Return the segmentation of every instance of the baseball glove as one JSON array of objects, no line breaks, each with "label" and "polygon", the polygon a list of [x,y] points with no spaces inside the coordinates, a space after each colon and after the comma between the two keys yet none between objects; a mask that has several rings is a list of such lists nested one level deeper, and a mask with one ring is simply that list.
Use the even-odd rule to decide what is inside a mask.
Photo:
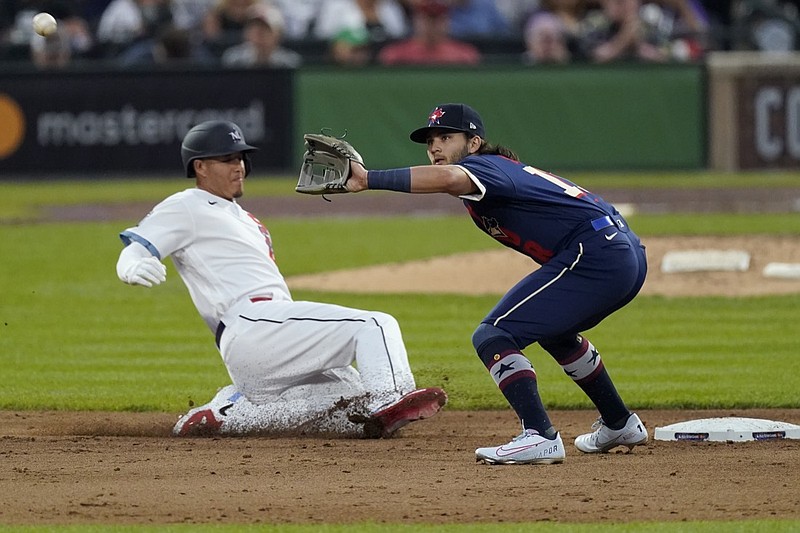
[{"label": "baseball glove", "polygon": [[303,156],[303,160],[298,181],[295,190],[300,193],[319,195],[348,192],[345,185],[350,175],[350,164],[351,160],[363,165],[363,159],[350,143],[342,139],[322,134],[305,134],[304,137],[306,150]]}]

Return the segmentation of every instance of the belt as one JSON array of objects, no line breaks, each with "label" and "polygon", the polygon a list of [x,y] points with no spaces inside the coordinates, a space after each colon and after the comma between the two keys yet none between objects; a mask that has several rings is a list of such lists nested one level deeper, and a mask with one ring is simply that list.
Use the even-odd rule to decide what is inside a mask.
[{"label": "belt", "polygon": [[611,226],[616,225],[621,231],[627,232],[628,230],[627,226],[623,218],[619,215],[614,215],[608,216],[608,215],[590,221],[591,227],[596,231],[600,231]]},{"label": "belt", "polygon": [[226,326],[221,320],[216,330],[215,339],[216,346],[219,348],[222,335],[226,327]]},{"label": "belt", "polygon": [[603,216],[605,217],[598,218],[591,221],[591,226],[595,231],[599,231],[608,227],[614,225],[614,223],[610,216]]},{"label": "belt", "polygon": [[587,232],[599,232],[609,227],[616,226],[621,232],[626,233],[629,231],[627,224],[620,214],[608,215],[597,218],[584,221],[579,224],[568,234],[561,241],[554,249],[560,250],[569,245],[575,239]]},{"label": "belt", "polygon": [[[215,341],[218,348],[220,347],[221,337],[226,328],[224,322],[220,321],[216,330],[215,337]],[[273,299],[272,295],[266,295],[249,297],[249,302],[253,303],[265,301],[270,301]]]}]

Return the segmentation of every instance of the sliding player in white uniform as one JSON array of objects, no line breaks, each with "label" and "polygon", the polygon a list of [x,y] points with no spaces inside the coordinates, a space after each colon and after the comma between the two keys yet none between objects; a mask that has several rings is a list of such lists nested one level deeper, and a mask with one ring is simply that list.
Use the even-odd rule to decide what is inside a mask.
[{"label": "sliding player in white uniform", "polygon": [[440,388],[417,389],[397,321],[386,313],[357,310],[325,303],[294,301],[274,259],[271,237],[264,224],[237,204],[251,166],[248,154],[256,149],[246,143],[238,125],[227,121],[207,121],[192,128],[184,138],[180,151],[187,177],[195,177],[196,187],[174,194],[160,203],[136,226],[120,233],[125,247],[118,258],[117,275],[126,283],[150,287],[166,280],[166,269],[161,261],[170,256],[197,309],[212,332],[233,384],[222,388],[208,404],[192,409],[172,429],[176,435],[222,434],[245,434],[299,430],[348,436],[388,437],[407,423],[436,414],[448,399]]}]

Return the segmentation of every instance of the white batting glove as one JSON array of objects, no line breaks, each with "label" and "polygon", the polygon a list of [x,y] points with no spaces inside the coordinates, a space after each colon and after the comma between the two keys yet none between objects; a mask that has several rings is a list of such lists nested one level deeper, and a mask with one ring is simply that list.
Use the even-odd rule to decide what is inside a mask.
[{"label": "white batting glove", "polygon": [[126,283],[133,285],[141,285],[147,287],[160,284],[166,280],[166,268],[156,257],[142,258],[137,262],[129,266],[120,278]]},{"label": "white batting glove", "polygon": [[116,269],[119,279],[128,284],[149,287],[162,283],[166,280],[166,268],[157,258],[153,256],[143,247],[136,242],[123,249],[117,262]]}]

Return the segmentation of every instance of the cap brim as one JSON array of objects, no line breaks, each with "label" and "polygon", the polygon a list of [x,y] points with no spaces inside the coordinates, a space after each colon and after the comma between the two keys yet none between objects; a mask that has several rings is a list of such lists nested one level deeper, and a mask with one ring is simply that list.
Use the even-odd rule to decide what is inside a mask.
[{"label": "cap brim", "polygon": [[413,131],[409,136],[412,141],[422,144],[427,144],[428,133],[432,130],[445,130],[475,135],[475,133],[467,130],[453,127],[435,125],[437,126],[431,126],[423,127]]}]

